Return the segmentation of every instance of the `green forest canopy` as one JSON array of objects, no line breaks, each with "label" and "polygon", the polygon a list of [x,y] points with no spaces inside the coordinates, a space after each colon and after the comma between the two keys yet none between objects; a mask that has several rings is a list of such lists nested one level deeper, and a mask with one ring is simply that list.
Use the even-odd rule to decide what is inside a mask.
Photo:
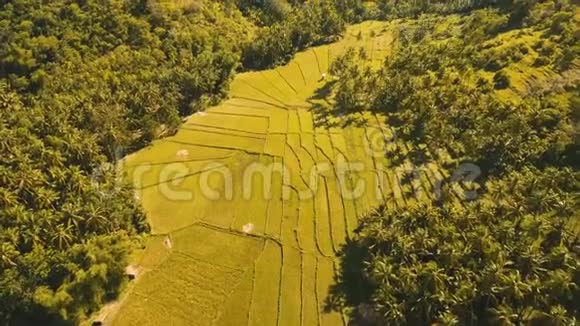
[{"label": "green forest canopy", "polygon": [[[522,263],[540,270],[533,279],[521,272],[524,265],[509,265],[507,276],[522,284],[522,296],[501,294],[502,300],[490,301],[489,310],[508,321],[521,320],[524,314],[566,321],[577,313],[578,275],[577,237],[561,226],[577,216],[569,207],[577,204],[577,147],[574,139],[579,117],[577,84],[578,46],[577,8],[566,1],[373,1],[342,0],[290,1],[181,1],[13,0],[0,3],[0,179],[0,319],[6,325],[61,320],[79,322],[119,293],[128,256],[148,230],[144,216],[130,189],[119,185],[111,167],[119,156],[147,145],[152,140],[174,132],[183,117],[217,102],[226,95],[228,83],[237,70],[271,67],[288,61],[296,51],[339,38],[346,24],[367,19],[417,18],[422,14],[464,14],[457,33],[434,35],[433,18],[422,17],[399,35],[397,53],[378,71],[370,72],[346,59],[346,65],[334,72],[341,80],[335,85],[336,110],[351,112],[370,110],[385,112],[402,137],[435,151],[444,149],[451,155],[450,165],[465,161],[478,162],[487,173],[488,188],[510,182],[538,187],[537,195],[550,197],[541,208],[523,202],[532,194],[527,188],[511,188],[492,204],[485,204],[492,192],[458,212],[448,213],[450,204],[443,201],[399,212],[379,211],[364,222],[358,243],[366,245],[387,242],[401,247],[406,238],[453,221],[483,216],[475,221],[483,231],[471,226],[464,232],[486,232],[497,244],[490,264],[519,253],[517,248],[533,248],[530,260]],[[425,267],[425,277],[441,276],[434,289],[445,289],[445,296],[424,298],[409,289],[393,294],[381,265],[399,266],[397,259],[414,254],[412,250],[395,259],[389,247],[373,246],[377,252],[365,252],[367,266],[364,280],[374,285],[368,300],[381,317],[396,322],[409,321],[410,312],[422,308],[421,321],[488,319],[485,311],[471,311],[465,304],[491,298],[476,290],[477,297],[458,297],[448,288],[451,265],[442,265],[438,254],[419,262],[411,261],[398,274]],[[537,85],[525,96],[502,91],[513,83],[514,64],[533,53],[535,66],[548,66],[558,78],[558,87],[550,87],[552,80]],[[481,222],[505,215],[508,231],[524,225],[523,236],[498,238],[506,230]],[[519,32],[535,37],[537,42],[504,46],[499,36]],[[382,230],[407,220],[412,223],[394,237],[384,240]],[[466,274],[482,268],[470,263],[475,251],[461,257]],[[470,275],[472,289],[481,290],[482,275]],[[418,228],[416,223],[427,215],[429,222]],[[494,6],[470,15],[471,10]],[[537,282],[555,279],[542,287]],[[418,284],[411,278],[407,286]]]},{"label": "green forest canopy", "polygon": [[411,143],[415,150],[405,156],[395,150],[386,154],[395,167],[410,162],[416,167],[434,160],[452,172],[468,165],[478,167],[480,187],[466,187],[458,193],[453,187],[453,177],[443,180],[438,198],[401,207],[383,206],[364,218],[354,241],[343,248],[343,270],[330,303],[335,309],[349,309],[352,318],[361,324],[416,325],[439,324],[514,324],[571,325],[578,322],[580,295],[580,233],[578,154],[578,129],[580,125],[579,60],[579,8],[565,1],[521,1],[505,7],[482,9],[460,17],[425,16],[399,24],[398,47],[379,69],[361,63],[364,52],[349,51],[334,63],[333,73],[337,76],[333,86],[335,106],[328,108],[328,114],[354,114],[370,111],[385,114],[399,141]]},{"label": "green forest canopy", "polygon": [[[275,3],[234,1],[96,0],[13,0],[0,3],[0,153],[3,158],[0,164],[0,319],[3,324],[35,324],[61,320],[78,322],[97,310],[104,302],[116,297],[124,281],[123,277],[128,255],[140,242],[141,235],[149,231],[144,216],[130,188],[119,184],[114,167],[116,161],[126,154],[145,146],[154,139],[173,133],[185,116],[216,103],[226,95],[228,85],[236,71],[253,67],[242,65],[252,39],[266,34],[268,24],[285,28],[305,11],[313,15],[329,14],[328,28],[315,24],[301,30],[300,42],[284,50],[293,53],[306,46],[328,40],[339,35],[345,27],[345,19],[331,1],[310,1],[306,4],[278,2],[285,8],[282,16],[273,10]],[[288,52],[280,55],[273,62],[288,60]],[[268,56],[252,50],[253,54],[262,57]],[[299,42],[288,38],[279,42]]]}]

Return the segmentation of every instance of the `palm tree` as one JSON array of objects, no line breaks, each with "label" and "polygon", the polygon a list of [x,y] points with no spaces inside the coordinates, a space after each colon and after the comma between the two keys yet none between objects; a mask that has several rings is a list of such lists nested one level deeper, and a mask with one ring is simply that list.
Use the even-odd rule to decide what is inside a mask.
[{"label": "palm tree", "polygon": [[25,222],[21,231],[22,237],[25,243],[29,244],[31,247],[37,244],[43,244],[45,240],[43,238],[46,234],[46,227],[50,222],[50,211],[40,211],[33,214],[28,214]]},{"label": "palm tree", "polygon": [[0,244],[0,265],[2,269],[7,268],[11,266],[16,266],[16,260],[20,253],[18,251],[14,246],[14,245],[8,242],[3,242],[1,243]]},{"label": "palm tree", "polygon": [[51,240],[56,244],[59,249],[65,249],[70,245],[73,240],[73,227],[71,224],[65,225],[61,223],[57,225],[56,229],[52,233],[53,235]]},{"label": "palm tree", "polygon": [[51,166],[48,170],[48,175],[50,176],[51,182],[59,192],[63,192],[67,189],[65,188],[68,183],[68,178],[66,174],[66,170],[63,168],[55,166]]},{"label": "palm tree", "polygon": [[37,209],[46,209],[50,208],[55,209],[55,204],[58,200],[60,196],[57,192],[51,189],[43,187],[37,187],[36,192],[35,201]]},{"label": "palm tree", "polygon": [[86,209],[88,217],[86,220],[86,223],[89,230],[102,230],[106,226],[108,221],[105,215],[103,210],[99,206],[89,202],[86,206]]},{"label": "palm tree", "polygon": [[10,189],[4,188],[0,188],[0,205],[1,203],[3,207],[10,207],[15,206],[18,202],[18,198],[13,191],[8,190]]}]

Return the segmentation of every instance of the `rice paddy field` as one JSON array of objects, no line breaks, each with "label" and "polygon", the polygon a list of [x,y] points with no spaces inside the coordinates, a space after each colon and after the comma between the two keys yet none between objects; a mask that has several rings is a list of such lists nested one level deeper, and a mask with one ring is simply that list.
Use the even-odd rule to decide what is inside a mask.
[{"label": "rice paddy field", "polygon": [[325,99],[315,96],[332,77],[328,74],[330,62],[349,47],[366,48],[368,59],[379,62],[387,56],[393,41],[389,23],[366,22],[348,28],[346,36],[339,42],[309,49],[300,53],[287,65],[270,70],[240,74],[232,83],[229,100],[189,118],[176,135],[158,141],[125,159],[123,169],[136,188],[135,196],[142,202],[152,228],[152,234],[145,249],[136,256],[134,264],[138,274],[118,303],[114,311],[103,317],[106,324],[119,325],[347,325],[346,314],[328,308],[328,299],[337,269],[336,254],[351,236],[360,216],[384,202],[388,205],[406,205],[422,196],[432,196],[432,190],[441,171],[435,165],[424,168],[412,183],[399,182],[406,171],[391,169],[383,153],[390,145],[407,152],[404,144],[386,143],[392,135],[380,116],[364,116],[365,124],[345,127],[330,127],[317,121],[313,107]]}]

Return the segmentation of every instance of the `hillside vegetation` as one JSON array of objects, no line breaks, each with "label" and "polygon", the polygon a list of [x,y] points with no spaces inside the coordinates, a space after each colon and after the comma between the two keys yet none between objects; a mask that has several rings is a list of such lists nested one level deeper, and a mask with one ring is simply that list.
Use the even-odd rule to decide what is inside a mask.
[{"label": "hillside vegetation", "polygon": [[[0,266],[0,319],[3,324],[45,323],[61,320],[78,322],[96,310],[106,301],[116,297],[125,279],[123,275],[128,255],[139,243],[140,235],[149,229],[133,191],[124,185],[115,165],[123,156],[150,143],[153,139],[174,134],[185,116],[219,102],[225,95],[235,71],[242,68],[241,57],[256,29],[261,29],[259,20],[243,16],[244,4],[231,1],[97,0],[17,0],[0,3],[0,148]],[[315,1],[308,8],[335,8],[324,1]],[[345,25],[341,16],[336,16],[340,30],[332,29],[333,33],[341,33]]]},{"label": "hillside vegetation", "polygon": [[[443,324],[577,324],[580,297],[578,192],[579,62],[580,12],[575,2],[564,0],[465,1],[257,0],[13,0],[0,3],[0,310],[0,325],[75,324],[95,319],[114,324],[252,325]],[[274,174],[245,178],[257,166]],[[130,265],[137,278],[127,286],[126,266]],[[367,186],[359,196],[345,195],[360,184]],[[102,305],[113,300],[119,301],[98,313]],[[348,163],[358,168],[344,175]],[[241,189],[250,179],[251,189]]]},{"label": "hillside vegetation", "polygon": [[368,112],[383,115],[396,136],[385,152],[391,169],[406,169],[405,180],[411,184],[421,179],[420,174],[428,165],[438,164],[451,173],[439,181],[435,198],[401,205],[389,202],[365,217],[353,241],[343,248],[342,272],[331,301],[336,308],[347,309],[358,323],[398,325],[417,324],[535,324],[556,325],[577,323],[580,282],[578,193],[579,187],[578,163],[579,91],[579,8],[565,1],[522,1],[506,7],[481,9],[464,16],[424,16],[398,24],[397,47],[381,67],[365,64],[366,52],[349,51],[334,63],[332,71],[338,77],[332,86],[334,104],[326,107],[322,114],[362,116]]}]

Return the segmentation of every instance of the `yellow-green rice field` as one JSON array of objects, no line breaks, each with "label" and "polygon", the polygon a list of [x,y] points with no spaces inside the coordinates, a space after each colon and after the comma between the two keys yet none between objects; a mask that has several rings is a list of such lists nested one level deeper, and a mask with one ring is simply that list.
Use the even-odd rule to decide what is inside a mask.
[{"label": "yellow-green rice field", "polygon": [[[289,64],[272,70],[239,74],[233,82],[228,100],[188,119],[176,135],[155,142],[150,146],[126,158],[122,164],[127,177],[135,186],[135,195],[142,203],[153,231],[146,248],[134,262],[139,274],[112,310],[102,318],[111,325],[347,325],[346,314],[326,309],[326,303],[336,272],[336,254],[352,234],[359,216],[385,202],[389,205],[404,204],[418,192],[402,188],[422,187],[427,194],[436,176],[425,171],[417,184],[401,186],[397,179],[397,171],[386,170],[388,163],[382,153],[389,145],[384,141],[391,132],[380,116],[367,116],[365,125],[340,128],[317,124],[312,108],[319,100],[311,99],[332,77],[328,71],[330,62],[349,47],[365,47],[369,60],[380,62],[387,54],[393,41],[389,23],[367,22],[349,27],[345,37],[339,42],[309,49],[298,54]],[[350,163],[352,169],[342,173]]]}]

